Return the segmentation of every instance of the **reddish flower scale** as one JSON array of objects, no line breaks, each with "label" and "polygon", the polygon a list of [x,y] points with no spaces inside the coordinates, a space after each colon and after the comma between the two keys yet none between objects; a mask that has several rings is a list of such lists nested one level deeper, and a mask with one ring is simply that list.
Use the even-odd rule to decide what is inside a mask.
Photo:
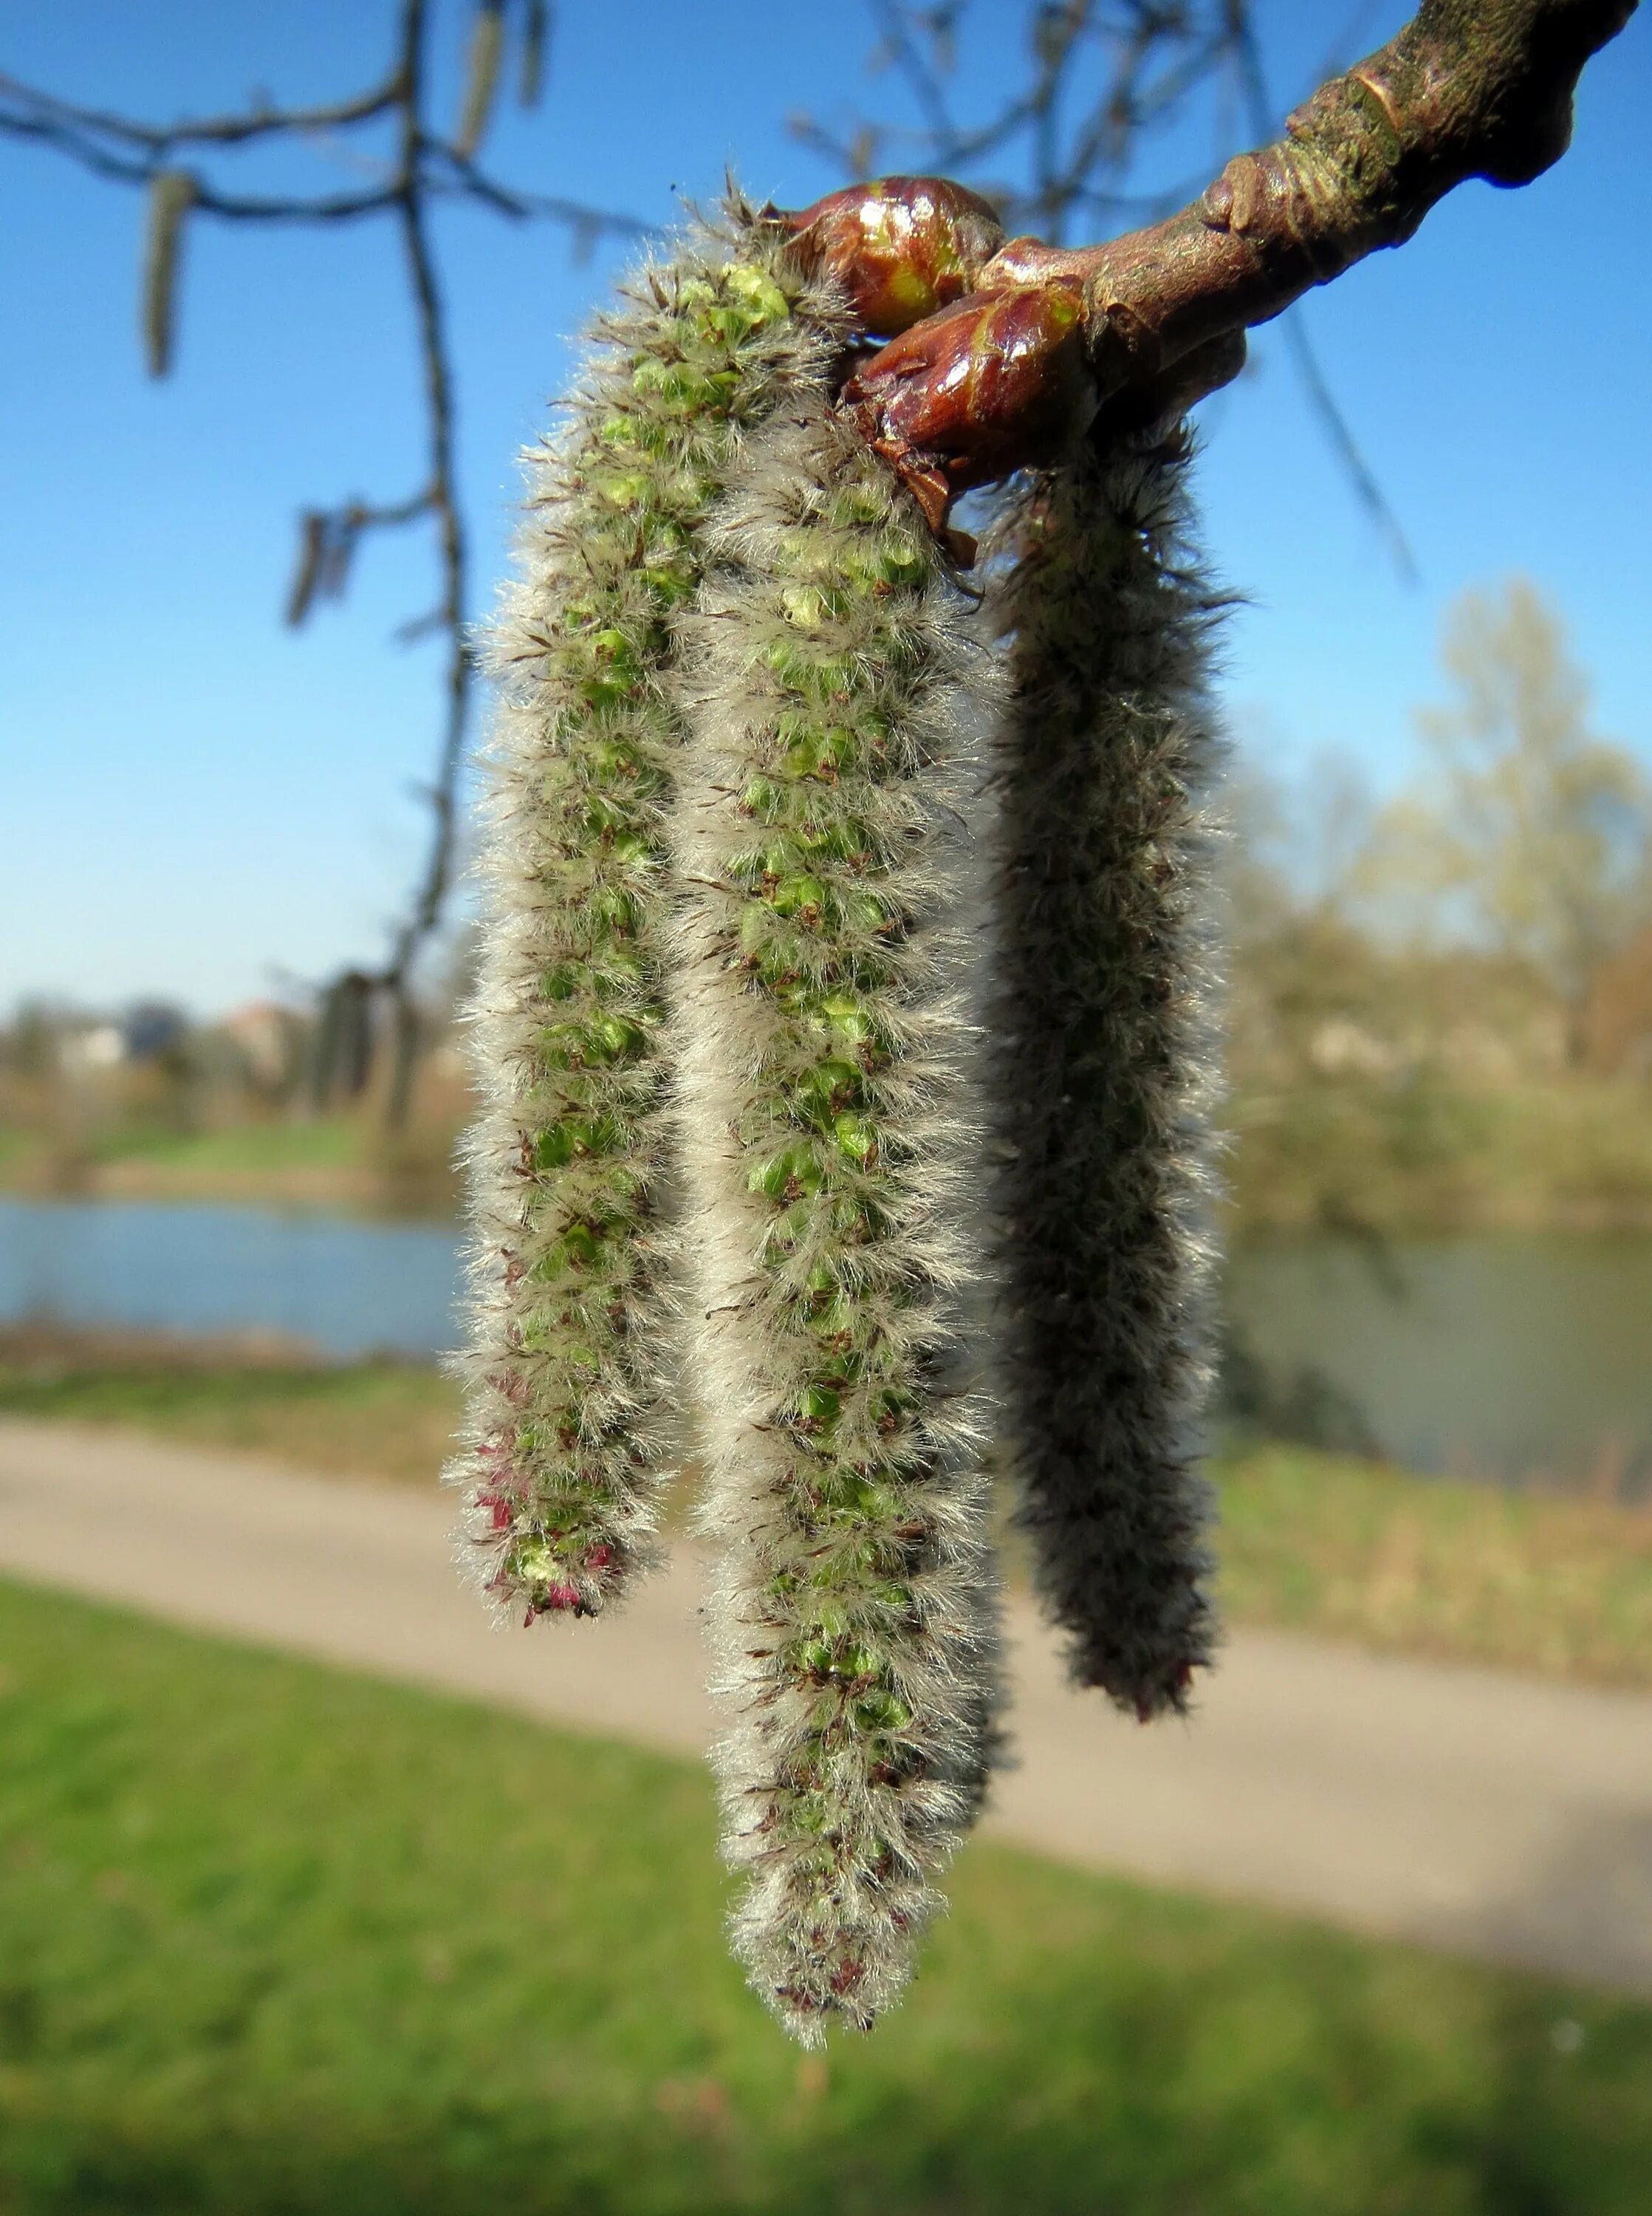
[{"label": "reddish flower scale", "polygon": [[890,338],[974,290],[985,267],[1004,244],[1003,228],[990,202],[949,179],[896,175],[844,188],[785,218],[800,263],[838,284],[858,328],[863,333]]}]

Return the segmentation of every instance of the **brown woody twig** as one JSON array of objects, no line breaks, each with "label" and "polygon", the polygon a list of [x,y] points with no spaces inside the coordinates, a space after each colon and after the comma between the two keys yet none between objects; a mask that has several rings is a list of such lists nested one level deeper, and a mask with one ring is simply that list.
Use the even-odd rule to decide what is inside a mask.
[{"label": "brown woody twig", "polygon": [[[1624,26],[1637,0],[1428,0],[1395,40],[1317,91],[1271,145],[1235,157],[1197,200],[1167,219],[1102,245],[1070,249],[1025,237],[1010,241],[973,269],[973,292],[907,328],[856,372],[844,396],[868,436],[907,479],[937,529],[956,493],[1047,457],[1062,434],[1099,409],[1103,422],[1133,422],[1184,407],[1237,372],[1246,329],[1274,318],[1310,287],[1330,281],[1369,252],[1408,240],[1438,200],[1471,176],[1509,188],[1529,182],[1558,159],[1569,141],[1573,92],[1584,62]],[[808,210],[793,220],[806,250],[824,236]]]}]

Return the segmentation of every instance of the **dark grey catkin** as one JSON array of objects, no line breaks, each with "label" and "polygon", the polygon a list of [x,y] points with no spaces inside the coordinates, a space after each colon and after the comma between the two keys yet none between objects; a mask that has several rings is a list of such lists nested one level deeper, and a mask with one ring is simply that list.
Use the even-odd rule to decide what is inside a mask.
[{"label": "dark grey catkin", "polygon": [[1145,1718],[1185,1708],[1192,1671],[1210,1661],[1214,1625],[1206,1592],[1210,1491],[1198,1471],[1200,1414],[1207,1384],[1216,1056],[1211,1002],[1208,790],[1218,752],[1207,686],[1210,633],[1218,602],[1188,544],[1185,433],[1146,449],[1087,451],[1066,470],[1030,478],[994,534],[993,617],[1007,635],[1011,700],[1000,728],[997,949],[989,1028],[999,1166],[1001,1392],[1041,1591],[1069,1640],[1072,1674]]}]

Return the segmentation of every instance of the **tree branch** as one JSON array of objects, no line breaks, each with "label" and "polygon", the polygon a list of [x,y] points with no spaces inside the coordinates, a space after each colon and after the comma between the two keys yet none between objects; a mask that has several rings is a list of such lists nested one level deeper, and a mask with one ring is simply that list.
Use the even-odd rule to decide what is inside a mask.
[{"label": "tree branch", "polygon": [[1014,241],[984,276],[988,285],[1071,272],[1084,283],[1089,348],[1104,392],[1158,370],[1213,338],[1271,319],[1311,286],[1329,281],[1370,252],[1409,240],[1437,200],[1472,176],[1507,188],[1529,183],[1562,156],[1569,142],[1573,93],[1584,62],[1629,21],[1637,0],[1428,0],[1391,45],[1323,86],[1287,120],[1285,137],[1258,151],[1237,156],[1197,202],[1159,226],[1067,256]]},{"label": "tree branch", "polygon": [[[1302,386],[1361,504],[1388,545],[1402,579],[1413,586],[1420,581],[1416,561],[1399,518],[1385,495],[1330,386],[1300,315],[1292,316],[1283,327],[1285,343],[1293,356]],[[1230,0],[1233,40],[1253,129],[1262,138],[1275,126],[1261,52],[1247,9],[1237,0]]]},{"label": "tree branch", "polygon": [[308,132],[347,127],[385,114],[404,96],[400,76],[393,73],[378,87],[340,102],[308,108],[285,109],[259,104],[244,114],[184,120],[170,126],[149,125],[120,115],[68,102],[0,71],[0,97],[21,102],[43,120],[143,148],[163,158],[179,146],[191,145],[240,145],[262,136],[283,132]]},{"label": "tree branch", "polygon": [[[339,222],[387,210],[395,205],[394,189],[384,187],[363,192],[303,197],[247,196],[226,193],[191,174],[194,186],[192,210],[229,220],[262,222]],[[113,151],[84,135],[76,126],[44,114],[16,114],[0,109],[0,135],[36,140],[65,155],[92,173],[120,182],[145,186],[167,167],[162,151],[146,151],[142,157]]]},{"label": "tree branch", "polygon": [[953,494],[1048,457],[1063,409],[1138,415],[1162,392],[1182,404],[1236,372],[1242,335],[1374,250],[1408,240],[1438,200],[1471,176],[1508,188],[1528,183],[1558,159],[1569,142],[1573,93],[1583,64],[1629,21],[1637,0],[1425,0],[1416,18],[1386,46],[1317,90],[1273,145],[1235,157],[1199,200],[1164,222],[1102,245],[1069,250],[1029,238],[1010,241],[974,272],[977,293],[908,329],[858,372],[844,391],[869,436],[909,481],[938,526]]},{"label": "tree branch", "polygon": [[[791,132],[854,179],[874,171],[883,144],[911,139],[923,152],[902,166],[967,178],[1010,219],[1059,244],[1076,231],[1114,234],[1166,219],[1206,182],[1203,174],[1147,192],[1126,189],[1130,170],[1149,132],[1202,89],[1237,82],[1259,145],[1274,136],[1278,124],[1266,92],[1250,0],[1031,0],[1032,56],[1027,86],[1010,93],[986,124],[960,129],[943,87],[953,39],[966,14],[967,0],[876,0],[880,58],[894,67],[911,91],[925,127],[912,132],[857,123],[851,138],[826,132],[808,116],[792,119]],[[1320,369],[1299,317],[1287,321],[1284,337],[1310,405],[1359,500],[1390,545],[1403,575],[1416,576],[1403,533]],[[1359,0],[1306,89],[1347,68],[1376,0]],[[1028,190],[1018,190],[982,173],[983,155],[1004,156],[1023,143],[1030,171]],[[1089,83],[1090,55],[1100,60],[1100,83]]]},{"label": "tree branch", "polygon": [[431,186],[433,190],[467,194],[517,222],[540,218],[559,221],[593,240],[604,234],[632,240],[653,235],[655,228],[625,212],[597,207],[561,196],[536,194],[505,185],[483,171],[475,159],[449,142],[427,142],[428,151],[444,159],[451,173],[451,183]]},{"label": "tree branch", "polygon": [[[1034,0],[1028,11],[1032,50],[1028,83],[986,121],[964,127],[952,112],[943,82],[953,39],[967,10],[963,0],[937,7],[901,0],[875,0],[880,59],[892,66],[908,89],[922,121],[918,129],[857,124],[835,136],[807,114],[791,119],[792,133],[838,163],[851,177],[866,175],[882,144],[912,145],[912,157],[896,166],[964,177],[994,200],[1009,222],[1035,224],[1045,237],[1058,241],[1082,214],[1107,220],[1168,213],[1185,195],[1128,195],[1108,188],[1108,180],[1121,180],[1143,132],[1201,83],[1219,74],[1231,55],[1231,0]],[[982,163],[1006,159],[1023,143],[1031,173],[1029,190],[982,173]],[[1082,61],[1099,53],[1102,83],[1086,89]],[[1068,109],[1078,110],[1063,152],[1060,143]]]}]

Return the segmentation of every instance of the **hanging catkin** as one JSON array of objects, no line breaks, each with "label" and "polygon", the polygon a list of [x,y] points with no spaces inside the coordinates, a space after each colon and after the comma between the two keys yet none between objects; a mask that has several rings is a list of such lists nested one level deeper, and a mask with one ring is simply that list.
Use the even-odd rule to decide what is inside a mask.
[{"label": "hanging catkin", "polygon": [[677,818],[686,900],[679,967],[688,1230],[697,1277],[696,1384],[706,1408],[709,1497],[703,1524],[722,1545],[712,1617],[734,1716],[718,1746],[727,1856],[746,1874],[734,1938],[758,1991],[807,2043],[833,2017],[863,2029],[900,1991],[943,1866],[980,1803],[994,1712],[995,1632],[977,1417],[962,1378],[957,1297],[972,1276],[966,1215],[980,1143],[966,1086],[966,1026],[955,996],[949,852],[957,834],[963,686],[982,684],[986,657],[966,646],[958,594],[910,497],[819,393],[760,432],[712,536],[726,568],[709,576],[691,672],[691,736]]},{"label": "hanging catkin", "polygon": [[472,1225],[467,1430],[450,1479],[469,1493],[468,1552],[494,1598],[526,1612],[597,1613],[651,1552],[666,1441],[672,1240],[665,1210],[666,1086],[660,1052],[664,948],[671,904],[664,842],[679,727],[670,686],[673,620],[699,587],[699,533],[743,435],[799,379],[815,376],[823,342],[775,227],[733,201],[725,228],[695,225],[670,259],[644,270],[599,322],[563,435],[529,453],[529,514],[489,655],[501,687],[493,736],[484,868],[488,897],[484,958],[472,1014],[473,1057],[483,1106],[466,1146]]},{"label": "hanging catkin", "polygon": [[1217,751],[1207,695],[1209,633],[1218,603],[1186,543],[1185,433],[1148,450],[1088,451],[1067,470],[1032,477],[997,533],[996,619],[1010,637],[1011,704],[1002,725],[998,774],[1002,814],[992,1047],[1005,1315],[999,1344],[1011,1448],[1044,1599],[1070,1638],[1072,1673],[1144,1718],[1185,1706],[1191,1671],[1210,1661],[1214,1627],[1205,1591],[1209,1490],[1197,1470],[1199,1415],[1209,1375],[1207,1320],[1216,1050],[1211,1009],[1208,786]]},{"label": "hanging catkin", "polygon": [[196,201],[197,185],[188,172],[164,169],[154,173],[150,181],[142,282],[141,324],[148,373],[154,379],[165,378],[171,366],[175,346],[179,270],[187,219]]},{"label": "hanging catkin", "polygon": [[496,94],[504,47],[504,0],[482,0],[473,22],[466,62],[466,74],[459,118],[454,132],[453,145],[461,157],[469,159],[476,156],[487,131]]}]

